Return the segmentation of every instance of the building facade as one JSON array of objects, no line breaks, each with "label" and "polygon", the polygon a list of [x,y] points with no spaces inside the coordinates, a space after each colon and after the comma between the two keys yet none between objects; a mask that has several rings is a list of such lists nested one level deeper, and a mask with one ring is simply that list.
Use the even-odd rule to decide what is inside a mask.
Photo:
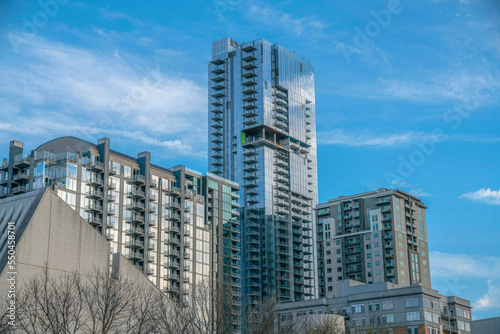
[{"label": "building facade", "polygon": [[481,319],[472,321],[471,324],[471,329],[472,333],[477,334],[500,334],[500,317],[495,317],[493,318]]},{"label": "building facade", "polygon": [[240,198],[242,221],[242,284],[245,301],[250,303],[270,295],[275,295],[279,301],[302,300],[316,295],[315,284],[314,242],[315,232],[313,208],[317,202],[317,169],[315,113],[314,70],[308,61],[280,45],[261,39],[242,44],[228,38],[213,42],[212,59],[209,64],[209,172],[233,180],[241,185]]},{"label": "building facade", "polygon": [[418,284],[412,286],[404,287],[388,282],[368,284],[350,280],[344,280],[337,283],[336,297],[330,298],[323,298],[293,303],[285,303],[280,305],[280,313],[297,316],[308,314],[335,314],[342,315],[345,320],[346,333],[367,334],[371,333],[388,334],[463,334],[471,332],[471,307],[469,301],[456,297],[450,297],[442,295],[437,291]]},{"label": "building facade", "polygon": [[[15,141],[11,142],[9,158],[3,160],[0,166],[0,197],[8,197],[49,186],[69,205],[109,240],[112,253],[121,252],[160,289],[188,304],[192,287],[201,282],[211,282],[215,288],[231,289],[234,300],[234,314],[238,313],[240,290],[239,263],[240,255],[240,238],[238,205],[237,201],[239,188],[236,183],[211,174],[204,175],[183,166],[165,168],[152,164],[149,152],[139,153],[136,158],[111,150],[109,138],[99,139],[97,145],[72,137],[64,137],[47,142],[31,152],[24,152],[22,143]],[[239,325],[236,315],[234,319],[235,331]]]},{"label": "building facade", "polygon": [[376,191],[350,196],[343,196],[318,205],[316,209],[318,254],[319,292],[320,297],[334,297],[336,289],[336,281],[350,279],[366,283],[392,282],[404,287],[418,283],[427,288],[431,287],[429,259],[425,214],[426,206],[417,198],[401,191],[382,188]]}]

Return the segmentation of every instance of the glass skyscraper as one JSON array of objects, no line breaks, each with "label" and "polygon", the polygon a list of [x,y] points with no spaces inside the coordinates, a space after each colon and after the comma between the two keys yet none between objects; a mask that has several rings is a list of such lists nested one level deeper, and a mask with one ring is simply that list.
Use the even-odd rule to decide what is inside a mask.
[{"label": "glass skyscraper", "polygon": [[304,300],[317,295],[314,257],[316,244],[313,239],[316,235],[313,208],[317,201],[317,158],[315,116],[314,70],[309,61],[280,45],[261,39],[242,44],[228,38],[213,42],[212,59],[209,64],[209,172],[240,183],[240,206],[242,221],[242,295],[249,304],[275,294],[278,301]]}]

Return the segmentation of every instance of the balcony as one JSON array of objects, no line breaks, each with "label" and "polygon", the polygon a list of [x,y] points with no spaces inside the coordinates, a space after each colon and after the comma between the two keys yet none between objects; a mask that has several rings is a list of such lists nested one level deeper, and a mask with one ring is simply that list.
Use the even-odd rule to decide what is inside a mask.
[{"label": "balcony", "polygon": [[146,181],[145,176],[140,174],[136,174],[132,176],[132,178],[127,182],[134,185],[144,185]]},{"label": "balcony", "polygon": [[133,223],[144,224],[144,216],[143,216],[139,214],[132,214],[130,217],[126,218],[126,220]]},{"label": "balcony", "polygon": [[144,235],[144,231],[143,229],[138,227],[133,227],[135,228],[132,228],[125,230],[125,234],[128,235],[138,236],[142,236]]},{"label": "balcony", "polygon": [[169,268],[179,270],[180,266],[180,262],[176,261],[168,261],[166,262],[165,262],[164,266],[165,268]]},{"label": "balcony", "polygon": [[102,224],[102,219],[98,217],[92,216],[91,216],[87,218],[88,223],[94,226],[101,226]]},{"label": "balcony", "polygon": [[[84,210],[88,212],[102,213],[102,206],[100,204],[94,203],[90,203]],[[14,194],[14,189],[13,192]]]},{"label": "balcony", "polygon": [[171,245],[178,246],[180,246],[180,238],[174,237],[169,237],[165,239],[164,238],[164,243]]},{"label": "balcony", "polygon": [[92,161],[88,166],[88,170],[92,171],[93,172],[103,172],[104,170],[104,165],[102,162],[96,161]]},{"label": "balcony", "polygon": [[168,221],[173,221],[175,222],[180,221],[180,215],[176,213],[168,213],[164,215],[165,219],[170,220]]},{"label": "balcony", "polygon": [[18,173],[20,174],[15,174],[13,177],[13,182],[19,183],[28,181],[29,180],[29,176],[25,173]]},{"label": "balcony", "polygon": [[125,257],[131,260],[143,260],[145,255],[140,252],[134,251],[132,251],[125,254]]},{"label": "balcony", "polygon": [[180,196],[180,188],[176,187],[171,187],[171,188],[164,190],[171,196]]},{"label": "balcony", "polygon": [[129,240],[129,241],[125,243],[125,247],[128,248],[136,248],[140,249],[144,248],[144,242],[139,240]]},{"label": "balcony", "polygon": [[98,177],[92,177],[87,180],[87,184],[93,186],[103,186],[103,179],[102,179]]},{"label": "balcony", "polygon": [[126,208],[129,210],[136,211],[143,211],[145,210],[145,206],[144,203],[133,201],[133,202],[127,205],[126,204]]},{"label": "balcony", "polygon": [[128,194],[127,197],[131,198],[140,199],[144,199],[145,197],[145,193],[142,191],[137,189],[133,189],[135,190],[131,190]]},{"label": "balcony", "polygon": [[0,171],[7,171],[9,166],[9,162],[8,159],[4,158],[0,164]]},{"label": "balcony", "polygon": [[12,189],[12,194],[14,195],[24,193],[29,191],[29,186],[30,185],[27,184],[23,185],[17,186]]}]

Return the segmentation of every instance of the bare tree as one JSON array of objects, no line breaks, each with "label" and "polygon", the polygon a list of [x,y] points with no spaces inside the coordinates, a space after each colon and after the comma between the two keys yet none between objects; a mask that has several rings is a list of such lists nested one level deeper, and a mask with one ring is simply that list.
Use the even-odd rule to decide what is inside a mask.
[{"label": "bare tree", "polygon": [[85,306],[80,278],[77,274],[61,274],[54,277],[49,274],[46,268],[42,275],[36,275],[18,292],[17,303],[17,331],[28,333],[49,333],[58,334],[62,333],[66,334],[79,333],[86,321],[88,316],[85,311]]},{"label": "bare tree", "polygon": [[279,305],[276,300],[274,293],[270,293],[268,298],[255,301],[249,306],[245,307],[243,318],[243,324],[246,333],[255,334],[270,334],[301,333],[304,328],[304,323],[302,319],[294,318],[293,314],[281,311]]},{"label": "bare tree", "polygon": [[10,317],[9,318],[10,312],[9,308],[8,310],[9,304],[9,300],[7,299],[2,298],[0,301],[0,334],[8,334],[13,333],[14,327],[8,322],[12,321]]},{"label": "bare tree", "polygon": [[336,315],[330,314],[308,314],[304,320],[303,318],[304,326],[304,333],[309,334],[345,334],[345,327],[344,322],[342,317]]}]

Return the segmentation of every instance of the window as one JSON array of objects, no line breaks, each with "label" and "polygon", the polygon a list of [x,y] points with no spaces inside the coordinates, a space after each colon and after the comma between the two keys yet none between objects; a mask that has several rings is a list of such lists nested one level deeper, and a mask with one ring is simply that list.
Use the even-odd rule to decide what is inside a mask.
[{"label": "window", "polygon": [[417,298],[407,298],[409,299],[405,299],[405,306],[408,307],[415,307],[419,306],[419,299]]},{"label": "window", "polygon": [[372,253],[367,253],[366,257],[367,255],[367,258],[371,258],[372,257]]},{"label": "window", "polygon": [[408,334],[418,334],[418,327],[408,327]]},{"label": "window", "polygon": [[378,266],[380,266],[380,261],[375,261],[375,265]]},{"label": "window", "polygon": [[356,305],[352,305],[352,312],[355,313],[359,313],[364,312],[364,304],[358,304]]},{"label": "window", "polygon": [[408,312],[406,313],[406,317],[407,321],[415,321],[420,320],[420,312],[416,311],[418,312]]},{"label": "window", "polygon": [[457,325],[459,330],[465,330],[465,323],[461,321],[457,321]]},{"label": "window", "polygon": [[385,323],[394,323],[394,314],[386,314],[388,315],[383,315],[383,319],[385,319]]},{"label": "window", "polygon": [[379,242],[375,242],[374,245],[374,247],[379,247]]},{"label": "window", "polygon": [[369,306],[369,311],[379,311],[380,309],[380,304],[378,303],[370,303]]},{"label": "window", "polygon": [[379,256],[379,252],[377,250],[375,253],[376,258],[377,257]]},{"label": "window", "polygon": [[370,240],[370,235],[366,235],[365,239],[366,237],[366,240]]},{"label": "window", "polygon": [[388,310],[393,309],[393,301],[385,301],[383,302],[382,303],[382,309],[384,310]]}]

